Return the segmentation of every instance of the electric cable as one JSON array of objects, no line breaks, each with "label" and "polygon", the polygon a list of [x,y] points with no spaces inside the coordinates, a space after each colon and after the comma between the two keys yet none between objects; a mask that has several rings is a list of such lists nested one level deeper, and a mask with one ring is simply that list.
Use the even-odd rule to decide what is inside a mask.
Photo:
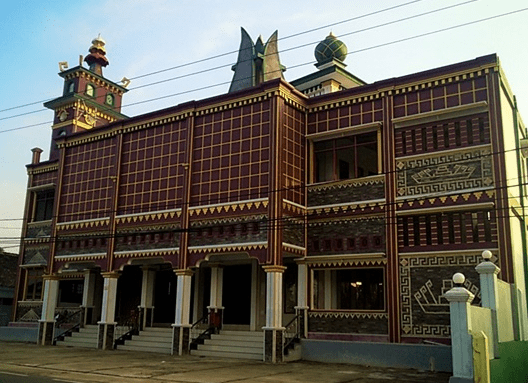
[{"label": "electric cable", "polygon": [[[381,44],[376,46],[368,47],[358,50],[350,52],[351,54],[398,43],[430,35],[464,26],[469,25],[499,17],[506,16],[515,13],[528,10],[528,8],[510,12],[471,22],[449,27],[442,29],[421,34],[394,41]],[[474,2],[479,0],[471,0],[464,2],[411,16],[393,21],[351,32],[341,35],[345,36],[389,25],[441,11]],[[137,105],[182,95],[203,90],[230,84],[231,80],[202,87],[171,94],[137,102],[124,105],[120,108],[125,108]],[[223,65],[179,76],[132,88],[131,90],[142,88],[192,76],[232,66],[232,64]],[[40,110],[28,112],[8,117],[0,118],[0,121],[35,113],[49,110],[47,109],[40,109]],[[312,42],[290,48],[281,50],[282,53],[312,45],[316,43]],[[315,63],[314,61],[304,63],[290,66],[290,69],[308,65]],[[115,109],[115,106],[101,106],[101,111],[109,111]],[[1,130],[0,133],[32,127],[28,126],[5,130]]]},{"label": "electric cable", "polygon": [[[346,23],[366,17],[382,13],[388,11],[424,1],[425,0],[415,0],[400,4],[369,13],[326,25],[279,38],[278,40],[284,40],[313,32],[319,30],[342,24]],[[182,68],[229,55],[238,53],[238,50],[227,52],[182,64],[175,66],[133,77],[129,80],[134,80],[154,75],[173,70]],[[4,109],[0,109],[0,113],[11,110],[33,105],[52,100],[53,98],[33,102],[26,104],[12,107]]]}]

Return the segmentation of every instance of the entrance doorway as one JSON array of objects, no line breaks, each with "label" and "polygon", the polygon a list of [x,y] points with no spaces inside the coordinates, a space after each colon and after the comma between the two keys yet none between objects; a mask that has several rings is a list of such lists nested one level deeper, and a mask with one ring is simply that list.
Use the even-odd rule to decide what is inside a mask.
[{"label": "entrance doorway", "polygon": [[252,267],[251,263],[244,265],[225,266],[223,272],[223,285],[222,304],[224,307],[224,316],[223,320],[224,324],[245,325],[249,325],[251,317],[251,293]]},{"label": "entrance doorway", "polygon": [[156,273],[154,293],[154,323],[160,324],[173,323],[175,318],[176,288],[177,278],[172,269],[169,268],[160,270]]}]

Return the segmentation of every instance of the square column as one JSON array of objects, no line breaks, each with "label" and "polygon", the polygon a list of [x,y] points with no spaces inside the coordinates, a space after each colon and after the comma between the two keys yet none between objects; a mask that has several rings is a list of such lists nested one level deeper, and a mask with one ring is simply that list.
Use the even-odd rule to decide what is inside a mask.
[{"label": "square column", "polygon": [[306,264],[302,263],[303,264],[298,264],[298,279],[297,283],[298,287],[297,296],[297,306],[295,306],[296,314],[298,317],[297,324],[298,328],[297,329],[299,334],[301,338],[307,338],[308,326],[308,273]]},{"label": "square column", "polygon": [[41,319],[39,323],[38,339],[37,343],[40,345],[52,345],[53,343],[55,324],[55,310],[57,305],[59,289],[59,277],[52,275],[43,276],[44,284],[43,303]]},{"label": "square column", "polygon": [[490,308],[491,312],[493,335],[493,355],[490,355],[491,359],[500,357],[498,347],[499,342],[498,321],[498,316],[499,304],[498,295],[497,276],[501,269],[489,260],[493,254],[487,250],[482,253],[484,260],[474,269],[479,273],[481,297],[481,307]]},{"label": "square column", "polygon": [[87,270],[84,275],[83,298],[81,307],[84,312],[82,325],[92,324],[94,320],[95,299],[96,279],[96,273],[92,270]]},{"label": "square column", "polygon": [[286,268],[283,266],[262,266],[266,273],[267,282],[266,291],[266,326],[263,328],[264,332],[264,361],[274,363],[279,363],[284,361],[284,333],[285,329],[282,325],[282,313],[283,309],[282,294],[282,289],[283,285],[282,276]]},{"label": "square column", "polygon": [[223,314],[224,308],[222,305],[223,283],[223,268],[216,265],[211,267],[211,275],[210,298],[210,304],[211,305],[207,306],[209,315],[209,326],[214,328],[217,333],[222,327],[223,323]]},{"label": "square column", "polygon": [[142,268],[142,281],[141,298],[141,302],[139,308],[139,330],[142,330],[146,327],[151,327],[153,322],[154,309],[153,302],[154,293],[155,277],[155,270],[146,266]]},{"label": "square column", "polygon": [[193,272],[188,269],[173,270],[177,276],[176,306],[175,313],[175,323],[172,325],[173,329],[173,337],[172,352],[173,354],[182,355],[189,353],[190,337],[190,332],[191,326],[190,322],[191,294],[191,284]]},{"label": "square column", "polygon": [[[449,383],[473,383],[474,368],[473,365],[473,350],[472,337],[469,332],[471,328],[470,305],[474,298],[473,294],[463,287],[454,287],[445,294],[445,298],[450,302],[450,313],[451,335],[453,370],[453,375],[450,379]],[[457,273],[452,277],[455,285],[462,285],[465,280],[464,274]]]},{"label": "square column", "polygon": [[115,337],[115,328],[117,324],[115,321],[115,312],[117,293],[117,286],[119,275],[117,272],[107,272],[102,274],[104,281],[104,285],[102,305],[101,321],[97,323],[99,327],[98,340],[98,348],[104,350],[113,349]]}]

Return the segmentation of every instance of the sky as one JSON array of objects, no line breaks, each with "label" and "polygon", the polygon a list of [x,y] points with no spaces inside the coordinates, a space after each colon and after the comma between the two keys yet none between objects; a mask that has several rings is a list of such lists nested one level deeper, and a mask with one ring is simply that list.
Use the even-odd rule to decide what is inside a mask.
[{"label": "sky", "polygon": [[122,114],[134,116],[189,101],[203,99],[227,92],[240,42],[240,28],[244,27],[255,42],[260,34],[265,41],[278,29],[281,64],[286,65],[285,80],[291,81],[315,71],[314,47],[331,32],[348,46],[347,70],[368,83],[427,70],[497,52],[522,116],[528,116],[528,48],[528,3],[524,0],[361,0],[354,1],[332,0],[245,1],[128,0],[55,1],[22,0],[5,2],[0,5],[0,96],[0,247],[11,252],[18,252],[27,182],[26,166],[31,160],[31,148],[43,148],[42,160],[48,160],[53,111],[43,108],[43,102],[62,95],[63,79],[58,76],[60,61],[67,61],[70,68],[78,65],[80,55],[87,56],[92,39],[99,35],[106,41],[107,57],[110,63],[104,70],[104,77],[118,83],[124,76],[132,80],[124,97]]}]

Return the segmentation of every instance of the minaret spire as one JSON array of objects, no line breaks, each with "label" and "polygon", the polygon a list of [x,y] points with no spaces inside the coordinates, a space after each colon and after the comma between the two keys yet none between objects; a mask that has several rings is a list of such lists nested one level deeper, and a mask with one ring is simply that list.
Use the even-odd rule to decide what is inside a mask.
[{"label": "minaret spire", "polygon": [[92,40],[92,44],[89,50],[90,54],[86,56],[85,61],[89,66],[90,71],[102,76],[102,68],[107,66],[110,63],[106,57],[105,41],[102,39],[100,34],[96,38]]}]

